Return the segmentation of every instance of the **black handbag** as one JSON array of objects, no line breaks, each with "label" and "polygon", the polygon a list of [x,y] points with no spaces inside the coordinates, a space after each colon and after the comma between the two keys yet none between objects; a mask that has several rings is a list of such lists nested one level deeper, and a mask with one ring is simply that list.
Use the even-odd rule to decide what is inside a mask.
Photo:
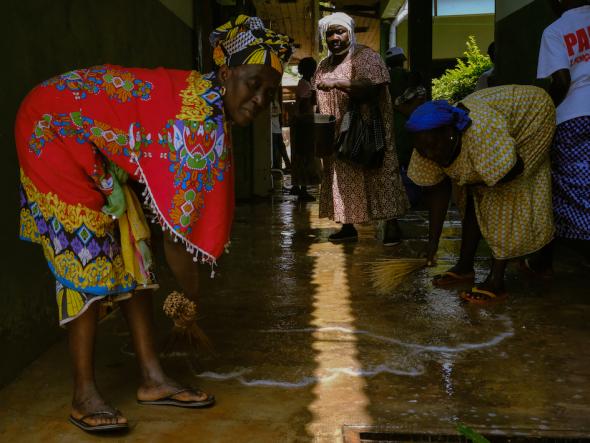
[{"label": "black handbag", "polygon": [[349,110],[344,116],[341,124],[340,133],[336,144],[337,148],[336,154],[337,158],[348,163],[368,169],[375,169],[382,166],[385,153],[385,140],[383,120],[377,102],[368,103],[369,111],[368,115],[362,115],[359,103],[352,101]]}]

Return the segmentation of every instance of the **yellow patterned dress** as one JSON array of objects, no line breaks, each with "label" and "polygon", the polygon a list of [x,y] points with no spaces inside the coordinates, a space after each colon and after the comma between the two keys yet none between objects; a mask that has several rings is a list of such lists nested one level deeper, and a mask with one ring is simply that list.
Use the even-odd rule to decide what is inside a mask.
[{"label": "yellow patterned dress", "polygon": [[[549,153],[555,126],[555,108],[550,98],[544,90],[532,86],[510,85],[481,90],[470,95],[460,102],[468,108],[472,124],[463,134],[461,152],[457,158],[449,167],[443,168],[414,151],[410,163],[408,175],[417,185],[430,186],[437,184],[447,175],[459,188],[459,205],[463,210],[468,190],[472,193],[477,219],[483,236],[496,259],[508,259],[532,253],[540,249],[553,238],[554,228],[552,214],[551,183]],[[497,184],[515,165],[518,154],[524,162],[524,172],[514,180],[503,184]]]}]

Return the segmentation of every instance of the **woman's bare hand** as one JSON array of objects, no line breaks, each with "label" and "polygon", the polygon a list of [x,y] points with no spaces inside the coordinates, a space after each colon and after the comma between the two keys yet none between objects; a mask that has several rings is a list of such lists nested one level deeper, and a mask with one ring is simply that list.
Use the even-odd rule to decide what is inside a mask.
[{"label": "woman's bare hand", "polygon": [[330,90],[338,87],[338,80],[336,79],[324,79],[322,80],[316,84],[317,89],[323,90],[324,91],[328,91]]}]

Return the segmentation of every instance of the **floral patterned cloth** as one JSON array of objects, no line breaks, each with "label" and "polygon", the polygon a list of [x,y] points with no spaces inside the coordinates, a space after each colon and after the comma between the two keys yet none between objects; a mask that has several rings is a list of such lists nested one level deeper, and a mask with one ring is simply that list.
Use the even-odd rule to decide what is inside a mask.
[{"label": "floral patterned cloth", "polygon": [[[366,79],[376,85],[383,85],[382,90],[379,94],[379,108],[381,112],[385,129],[386,143],[386,152],[382,168],[374,170],[367,170],[349,164],[334,158],[325,158],[320,195],[320,203],[319,216],[329,218],[340,223],[359,223],[396,218],[404,214],[408,207],[408,202],[399,173],[399,166],[394,148],[392,103],[387,87],[389,80],[389,73],[379,54],[366,46],[356,45],[353,54],[337,65],[332,64],[332,57],[326,58],[320,62],[312,82],[314,86],[323,79],[342,79],[353,80]],[[338,133],[342,118],[349,108],[349,95],[342,91],[335,89],[328,91],[317,91],[317,102],[321,113],[334,115],[336,119],[336,129]]]},{"label": "floral patterned cloth", "polygon": [[50,267],[60,285],[71,291],[58,291],[58,300],[67,292],[83,294],[77,302],[62,302],[59,306],[73,307],[61,321],[73,319],[89,305],[84,301],[124,293],[134,289],[137,283],[125,270],[121,256],[118,231],[115,221],[102,210],[113,189],[113,178],[110,174],[109,161],[117,165],[146,186],[145,197],[160,225],[186,246],[195,259],[213,263],[228,242],[234,207],[234,189],[230,147],[220,94],[211,76],[203,76],[196,72],[162,69],[136,69],[105,65],[69,72],[51,79],[34,88],[24,100],[18,112],[15,131],[21,174],[21,238],[41,244]]}]

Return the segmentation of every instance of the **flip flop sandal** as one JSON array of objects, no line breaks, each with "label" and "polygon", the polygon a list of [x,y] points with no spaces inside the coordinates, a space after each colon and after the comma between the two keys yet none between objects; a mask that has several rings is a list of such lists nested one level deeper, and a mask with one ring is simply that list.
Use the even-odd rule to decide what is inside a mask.
[{"label": "flip flop sandal", "polygon": [[461,291],[460,298],[465,301],[474,304],[488,304],[494,302],[498,302],[504,300],[508,295],[507,291],[497,293],[475,287],[474,287],[469,291]]},{"label": "flip flop sandal", "polygon": [[202,392],[200,391],[189,388],[183,388],[165,397],[155,400],[137,400],[138,403],[142,405],[149,405],[172,406],[188,408],[202,408],[206,407],[211,406],[215,403],[215,397],[208,394],[206,399],[198,401],[187,401],[175,399],[173,397],[181,393],[186,392],[191,392],[197,394]]},{"label": "flip flop sandal", "polygon": [[94,425],[94,426],[87,423],[85,420],[92,417],[97,417],[104,416],[112,418],[117,418],[120,414],[119,410],[115,412],[109,411],[101,411],[97,412],[91,413],[77,419],[71,415],[69,417],[69,421],[76,426],[81,429],[85,431],[90,433],[103,432],[121,431],[129,429],[128,423],[118,423]]},{"label": "flip flop sandal", "polygon": [[444,287],[453,286],[465,283],[470,283],[474,281],[475,276],[474,272],[466,274],[459,274],[452,271],[448,271],[438,274],[433,277],[432,282],[433,286],[440,287]]}]

